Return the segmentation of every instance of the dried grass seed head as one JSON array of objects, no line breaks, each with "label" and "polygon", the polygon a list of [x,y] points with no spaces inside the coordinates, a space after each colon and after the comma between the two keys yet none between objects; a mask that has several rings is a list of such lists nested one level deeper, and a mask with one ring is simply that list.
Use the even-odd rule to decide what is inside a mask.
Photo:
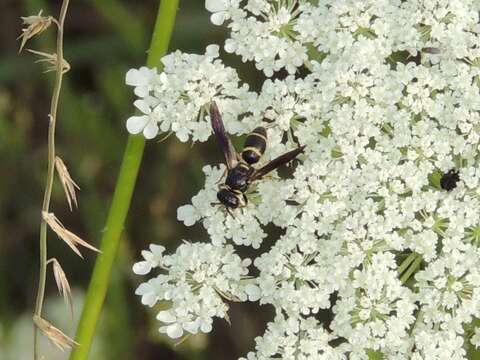
[{"label": "dried grass seed head", "polygon": [[72,339],[66,335],[60,330],[51,324],[51,323],[37,315],[33,315],[33,320],[35,324],[47,337],[50,341],[62,351],[73,348],[75,346],[80,345]]},{"label": "dried grass seed head", "polygon": [[80,188],[74,181],[71,177],[65,164],[60,157],[56,156],[55,162],[55,166],[61,182],[68,202],[70,210],[72,210],[72,203],[76,208],[78,205],[76,194],[76,190],[74,189],[80,190]]},{"label": "dried grass seed head", "polygon": [[22,34],[16,39],[22,39],[19,51],[20,53],[28,40],[36,35],[41,33],[49,27],[53,21],[55,21],[53,17],[49,16],[45,17],[41,15],[44,10],[40,10],[40,11],[37,15],[33,15],[25,17],[21,17],[23,24],[28,27],[22,29]]},{"label": "dried grass seed head", "polygon": [[77,246],[80,245],[87,248],[97,252],[101,252],[99,250],[82,239],[70,231],[66,229],[63,225],[53,213],[44,212],[42,212],[42,216],[45,221],[54,232],[80,257],[83,258]]},{"label": "dried grass seed head", "polygon": [[73,300],[71,288],[67,277],[60,264],[57,259],[53,258],[48,261],[52,262],[54,277],[56,282],[59,293],[63,296],[65,302],[70,309],[72,315],[73,317]]},{"label": "dried grass seed head", "polygon": [[[51,54],[31,49],[26,50],[30,52],[41,57],[42,58],[36,61],[38,63],[42,62],[46,62],[47,64],[45,72],[50,72],[55,71],[57,70],[57,66],[58,58],[56,53]],[[70,64],[64,59],[62,59],[62,74],[64,74],[70,70]]]}]

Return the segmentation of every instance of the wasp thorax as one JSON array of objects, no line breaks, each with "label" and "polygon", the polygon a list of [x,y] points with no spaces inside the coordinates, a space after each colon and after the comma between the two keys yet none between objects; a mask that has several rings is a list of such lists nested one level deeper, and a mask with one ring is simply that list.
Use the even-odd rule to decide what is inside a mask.
[{"label": "wasp thorax", "polygon": [[256,127],[247,137],[241,155],[245,162],[252,164],[257,163],[265,151],[266,147],[267,137],[267,133],[265,127]]},{"label": "wasp thorax", "polygon": [[225,183],[229,188],[236,190],[245,191],[248,186],[248,182],[251,176],[254,171],[253,167],[245,163],[241,162],[232,169],[228,171],[227,176]]}]

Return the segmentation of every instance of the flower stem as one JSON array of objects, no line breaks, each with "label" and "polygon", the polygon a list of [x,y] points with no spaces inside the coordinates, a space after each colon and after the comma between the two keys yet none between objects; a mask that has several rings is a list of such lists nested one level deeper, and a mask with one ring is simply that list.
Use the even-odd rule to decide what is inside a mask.
[{"label": "flower stem", "polygon": [[[473,344],[472,345],[468,339],[467,348],[467,358],[473,360],[479,360],[480,358],[480,348],[477,349]],[[480,319],[475,318],[473,322],[472,323],[472,328],[474,329],[479,327],[480,325]]]},{"label": "flower stem", "polygon": [[[101,252],[97,258],[79,324],[77,329],[76,340],[80,345],[73,350],[70,356],[70,360],[87,360],[95,330],[106,294],[112,268],[114,262],[125,220],[130,206],[131,200],[145,145],[145,140],[142,136],[130,135],[128,140],[108,217],[100,247]],[[167,51],[174,25],[179,0],[162,0],[159,8],[147,60],[147,66],[151,67],[160,66],[160,59]]]},{"label": "flower stem", "polygon": [[[57,52],[56,74],[52,98],[50,107],[48,137],[48,159],[47,176],[42,207],[42,213],[49,211],[52,190],[54,177],[55,149],[55,127],[56,123],[58,106],[64,71],[63,70],[63,37],[64,23],[69,4],[69,0],[63,0],[58,21],[57,27],[56,54]],[[40,233],[40,267],[38,288],[37,292],[34,316],[41,317],[43,306],[45,290],[47,263],[47,225],[45,220],[41,216]],[[34,323],[34,360],[38,359],[38,329]]]},{"label": "flower stem", "polygon": [[383,354],[379,351],[375,351],[370,349],[368,350],[367,351],[368,359],[371,360],[383,360],[384,358]]},{"label": "flower stem", "polygon": [[412,275],[417,271],[420,266],[423,259],[421,255],[417,254],[415,254],[415,259],[408,268],[403,274],[400,280],[404,285]]},{"label": "flower stem", "polygon": [[413,252],[408,255],[408,256],[401,264],[398,268],[397,271],[399,275],[403,274],[403,273],[410,265],[415,259],[416,258],[416,254],[417,253]]}]

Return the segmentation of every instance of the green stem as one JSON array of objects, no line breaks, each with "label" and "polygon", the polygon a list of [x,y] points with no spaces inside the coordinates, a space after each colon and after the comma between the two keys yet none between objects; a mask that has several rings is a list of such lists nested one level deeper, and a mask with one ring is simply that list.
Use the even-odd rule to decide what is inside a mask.
[{"label": "green stem", "polygon": [[400,276],[409,266],[415,259],[416,258],[416,254],[417,253],[413,252],[408,255],[408,256],[401,264],[398,268],[397,271]]},{"label": "green stem", "polygon": [[[480,348],[478,349],[476,349],[474,345],[470,343],[469,339],[467,345],[467,358],[471,360],[480,360]],[[480,319],[475,319],[472,324],[472,327],[475,328],[480,327]]]},{"label": "green stem", "polygon": [[384,359],[383,355],[384,354],[379,351],[375,351],[370,349],[368,350],[367,351],[368,359],[371,360],[382,360]]},{"label": "green stem", "polygon": [[405,272],[402,276],[400,280],[401,280],[402,284],[405,284],[412,275],[414,273],[415,273],[420,266],[423,259],[421,255],[415,253],[416,257],[414,261]]},{"label": "green stem", "polygon": [[[86,360],[88,356],[99,317],[106,294],[112,268],[114,262],[125,220],[130,206],[131,200],[145,145],[145,139],[141,136],[129,136],[120,171],[100,247],[101,252],[97,258],[79,324],[77,329],[76,340],[80,345],[73,350],[70,356],[70,360]],[[147,60],[147,66],[154,67],[160,65],[160,60],[167,51],[174,25],[179,0],[162,0],[159,8]]]}]

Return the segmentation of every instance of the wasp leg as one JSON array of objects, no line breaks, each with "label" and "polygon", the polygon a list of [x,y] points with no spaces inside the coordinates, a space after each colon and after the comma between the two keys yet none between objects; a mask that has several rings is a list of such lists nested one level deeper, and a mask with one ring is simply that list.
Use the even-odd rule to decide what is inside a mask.
[{"label": "wasp leg", "polygon": [[246,207],[248,203],[248,199],[245,193],[242,194],[242,196],[243,200],[244,201],[239,204],[239,208],[241,208]]},{"label": "wasp leg", "polygon": [[222,175],[217,182],[214,183],[216,184],[220,184],[226,176],[228,172],[228,170],[226,167]]},{"label": "wasp leg", "polygon": [[226,210],[229,215],[234,219],[235,219],[235,217],[233,213],[230,208],[226,207]]}]

